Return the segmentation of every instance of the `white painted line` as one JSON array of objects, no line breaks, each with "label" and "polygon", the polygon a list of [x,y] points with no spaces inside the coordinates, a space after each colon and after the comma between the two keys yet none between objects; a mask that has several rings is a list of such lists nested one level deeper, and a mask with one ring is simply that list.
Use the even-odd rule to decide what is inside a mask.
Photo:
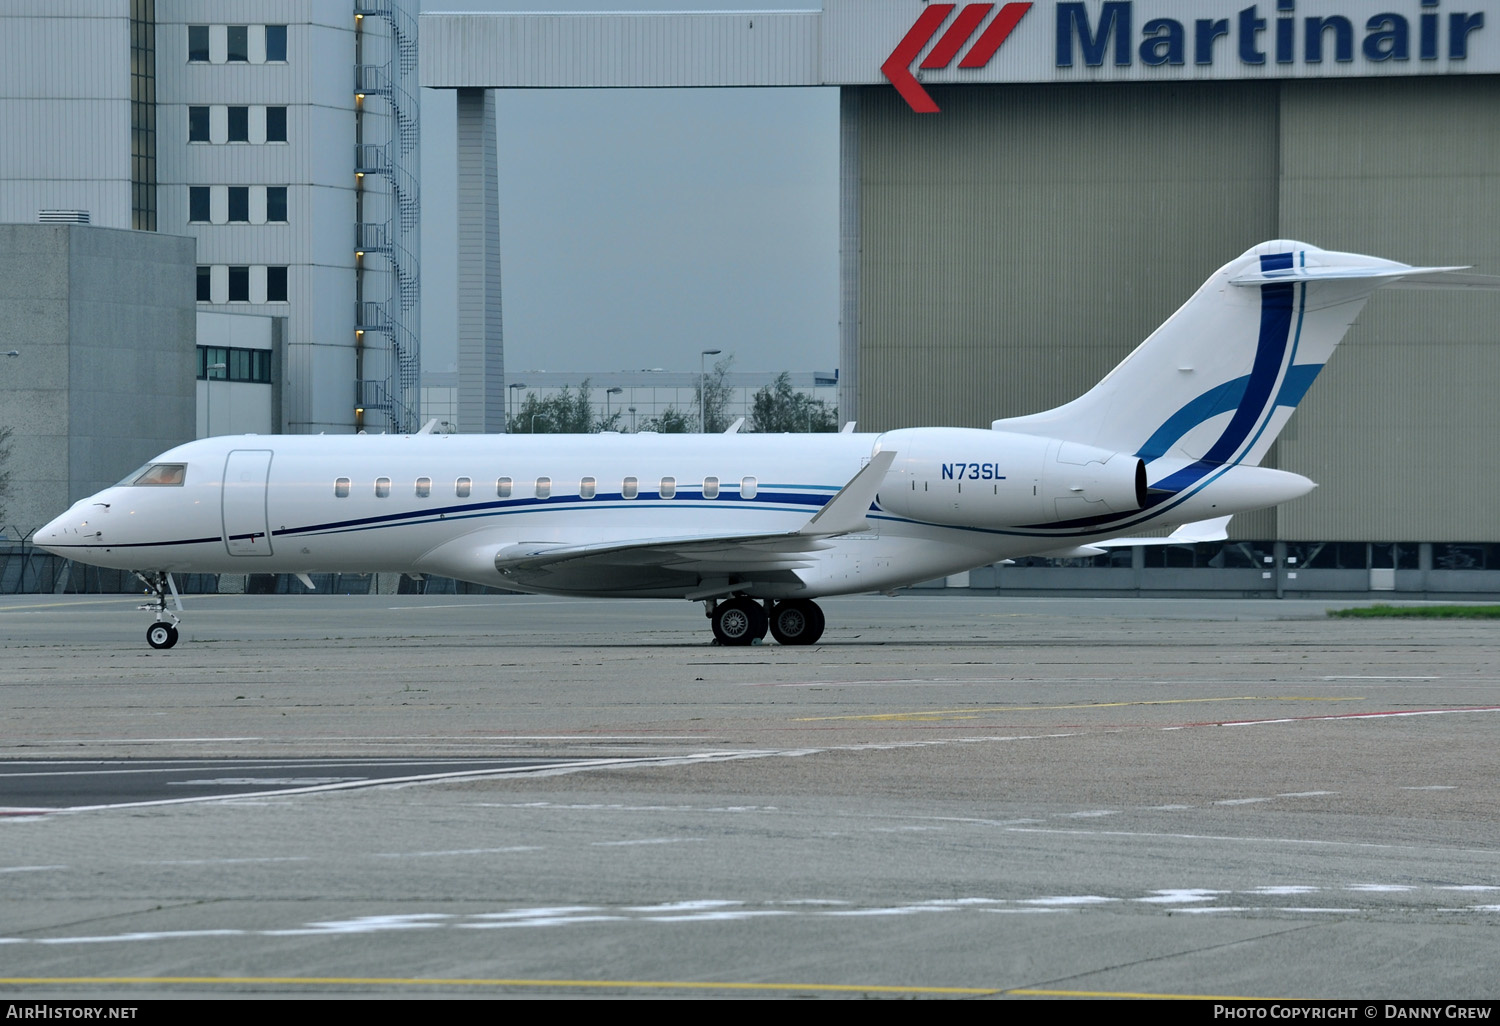
[{"label": "white painted line", "polygon": [[520,853],[544,850],[543,846],[530,846],[522,845],[507,847],[408,852],[380,852],[370,853],[371,857],[380,858],[418,858]]},{"label": "white painted line", "polygon": [[0,873],[38,872],[69,869],[67,865],[39,865],[37,866],[26,866],[6,867],[0,868]]},{"label": "white painted line", "polygon": [[1184,904],[1199,903],[1213,900],[1219,896],[1231,892],[1220,890],[1189,888],[1179,889],[1156,890],[1152,895],[1134,899],[1136,902],[1151,904]]}]

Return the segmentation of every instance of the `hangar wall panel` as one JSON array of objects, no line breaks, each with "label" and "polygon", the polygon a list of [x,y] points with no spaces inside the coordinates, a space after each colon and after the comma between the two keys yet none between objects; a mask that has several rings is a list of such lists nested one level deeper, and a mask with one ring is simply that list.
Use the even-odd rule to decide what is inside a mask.
[{"label": "hangar wall panel", "polygon": [[860,102],[862,228],[859,420],[866,431],[930,423],[986,427],[993,418],[1036,412],[1072,399],[1098,380],[1182,303],[1213,269],[1276,232],[1277,133],[1274,84],[1207,83],[1169,86],[976,86],[935,91],[941,116],[916,116],[890,89],[866,88]]},{"label": "hangar wall panel", "polygon": [[[1490,540],[1496,537],[1495,509],[1500,508],[1500,412],[1500,296],[1494,293],[1386,290],[1373,298],[1294,418],[1279,444],[1280,465],[1318,480],[1320,489],[1280,511],[1281,537],[1440,541]],[[1328,248],[1370,253],[1414,264],[1471,264],[1481,273],[1500,274],[1500,162],[1496,162],[1496,111],[1500,109],[1500,76],[1402,81],[1288,83],[1282,96],[1281,232]]]}]

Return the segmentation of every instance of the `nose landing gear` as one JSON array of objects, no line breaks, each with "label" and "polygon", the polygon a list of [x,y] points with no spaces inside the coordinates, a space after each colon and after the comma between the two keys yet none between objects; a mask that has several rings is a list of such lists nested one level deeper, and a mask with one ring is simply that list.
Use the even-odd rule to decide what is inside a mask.
[{"label": "nose landing gear", "polygon": [[154,611],[156,620],[147,629],[147,643],[154,649],[170,649],[178,642],[180,618],[172,611],[167,608],[167,596],[169,592],[178,613],[183,609],[170,574],[162,572],[153,572],[149,576],[137,571],[134,575],[148,587],[148,593],[155,598],[137,607],[143,611]]}]

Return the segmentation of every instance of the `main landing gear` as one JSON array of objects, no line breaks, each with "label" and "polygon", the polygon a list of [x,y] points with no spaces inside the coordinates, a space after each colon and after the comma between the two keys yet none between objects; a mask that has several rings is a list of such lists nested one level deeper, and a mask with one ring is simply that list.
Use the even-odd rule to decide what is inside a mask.
[{"label": "main landing gear", "polygon": [[156,619],[147,629],[147,643],[154,649],[170,649],[179,641],[178,625],[180,621],[173,611],[167,609],[167,595],[170,594],[177,611],[181,611],[181,603],[170,575],[162,572],[153,572],[149,576],[136,571],[134,575],[148,587],[147,595],[154,595],[153,599],[137,607],[144,611],[154,611]]},{"label": "main landing gear", "polygon": [[811,645],[820,638],[825,626],[825,618],[819,607],[811,600],[793,599],[763,604],[745,596],[736,596],[713,605],[705,603],[715,638],[719,644],[728,646],[747,645],[765,637],[768,630],[779,643],[787,645]]}]

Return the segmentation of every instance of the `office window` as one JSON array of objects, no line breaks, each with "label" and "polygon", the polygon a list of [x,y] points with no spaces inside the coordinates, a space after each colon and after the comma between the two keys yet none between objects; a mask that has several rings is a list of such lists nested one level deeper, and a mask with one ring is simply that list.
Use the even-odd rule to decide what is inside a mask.
[{"label": "office window", "polygon": [[623,499],[635,499],[638,495],[638,482],[636,477],[632,476],[628,476],[623,479],[621,493]]},{"label": "office window", "polygon": [[266,192],[266,218],[267,222],[283,223],[287,221],[287,186],[267,187]]},{"label": "office window", "polygon": [[511,497],[512,492],[512,479],[508,477],[502,477],[497,480],[496,489],[496,496],[503,499]]},{"label": "office window", "polygon": [[249,266],[229,266],[228,271],[229,291],[228,298],[229,302],[249,302]]},{"label": "office window", "polygon": [[581,499],[591,499],[595,497],[596,493],[596,479],[593,477],[583,477],[580,482],[579,493]]},{"label": "office window", "polygon": [[378,477],[375,482],[375,494],[377,498],[384,498],[389,497],[391,486],[391,479],[388,477]]},{"label": "office window", "polygon": [[551,482],[550,477],[540,477],[536,479],[535,488],[535,497],[538,499],[546,499],[550,497],[551,489]]},{"label": "office window", "polygon": [[227,53],[227,62],[248,62],[249,57],[248,48],[248,26],[228,26],[227,31],[228,48]]},{"label": "office window", "polygon": [[283,106],[271,106],[266,108],[266,142],[287,142],[287,108]]},{"label": "office window", "polygon": [[460,477],[456,480],[455,487],[455,495],[459,498],[466,498],[470,496],[471,492],[471,479],[468,477]]},{"label": "office window", "polygon": [[188,61],[193,62],[209,62],[209,30],[207,25],[189,25],[188,30]]},{"label": "office window", "polygon": [[249,187],[229,187],[228,192],[228,221],[232,223],[245,223],[249,221]]},{"label": "office window", "polygon": [[675,496],[675,477],[663,477],[660,482],[659,493],[660,498],[665,499],[669,499]]},{"label": "office window", "polygon": [[339,498],[345,498],[349,497],[351,490],[351,479],[346,477],[340,477],[336,479],[335,488],[335,495]]},{"label": "office window", "polygon": [[199,264],[196,268],[196,301],[201,302],[211,302],[211,267]]},{"label": "office window", "polygon": [[210,142],[210,121],[209,106],[189,106],[189,142]]},{"label": "office window", "polygon": [[415,493],[417,497],[424,498],[430,497],[431,493],[431,477],[418,477],[415,483]]},{"label": "office window", "polygon": [[267,384],[271,383],[271,352],[267,350],[230,347],[197,347],[197,379],[202,380],[249,382]]},{"label": "office window", "polygon": [[266,302],[288,302],[288,269],[284,266],[271,266],[266,268]]},{"label": "office window", "polygon": [[195,186],[190,188],[190,222],[208,222],[210,218],[210,187]]},{"label": "office window", "polygon": [[249,108],[245,106],[229,106],[228,111],[228,142],[249,142]]},{"label": "office window", "polygon": [[287,58],[287,27],[283,25],[265,25],[265,58],[267,62],[285,62]]}]

